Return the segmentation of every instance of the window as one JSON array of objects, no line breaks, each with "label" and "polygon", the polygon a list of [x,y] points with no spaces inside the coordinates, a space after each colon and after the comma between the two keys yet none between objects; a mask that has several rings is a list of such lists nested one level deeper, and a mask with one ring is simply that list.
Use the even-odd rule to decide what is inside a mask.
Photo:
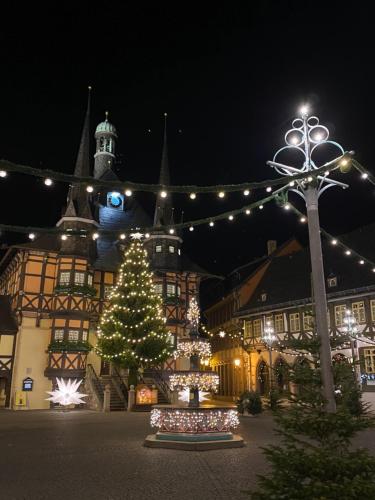
[{"label": "window", "polygon": [[261,336],[262,332],[262,321],[261,319],[257,319],[253,321],[253,333],[254,337]]},{"label": "window", "polygon": [[173,284],[167,283],[167,296],[175,296],[176,292],[176,286]]},{"label": "window", "polygon": [[79,331],[77,330],[69,330],[68,335],[68,340],[71,341],[78,341],[79,337]]},{"label": "window", "polygon": [[54,340],[61,341],[63,340],[64,336],[64,330],[62,329],[56,329],[54,332]]},{"label": "window", "polygon": [[374,323],[375,321],[375,300],[371,300],[370,302],[371,312],[371,318]]},{"label": "window", "polygon": [[102,137],[100,137],[99,144],[99,150],[100,152],[104,151],[104,138]]},{"label": "window", "polygon": [[280,333],[284,332],[284,319],[283,314],[276,314],[275,317],[275,331],[276,333]]},{"label": "window", "polygon": [[329,288],[336,287],[337,285],[337,277],[332,277],[327,279],[328,286]]},{"label": "window", "polygon": [[261,296],[261,301],[264,302],[267,300],[267,295],[266,293],[262,293]]},{"label": "window", "polygon": [[300,330],[300,317],[299,313],[294,313],[290,314],[290,331],[293,332],[299,332]]},{"label": "window", "polygon": [[109,285],[105,285],[104,288],[104,298],[107,299],[108,299],[112,291],[113,287],[114,286]]},{"label": "window", "polygon": [[244,338],[251,338],[252,336],[252,321],[246,320],[244,323]]},{"label": "window", "polygon": [[346,306],[344,305],[337,305],[339,306],[335,306],[335,322],[336,326],[341,327],[345,325],[344,320],[345,316]]},{"label": "window", "polygon": [[77,285],[84,285],[85,279],[85,273],[83,272],[75,272],[74,279],[74,283]]},{"label": "window", "polygon": [[311,331],[313,328],[313,317],[311,314],[307,313],[303,313],[303,327],[305,331]]},{"label": "window", "polygon": [[93,282],[93,278],[92,274],[88,274],[88,285],[92,286]]},{"label": "window", "polygon": [[274,328],[274,324],[273,317],[271,316],[267,316],[269,317],[265,317],[265,324],[268,326],[272,326],[270,327]]},{"label": "window", "polygon": [[175,247],[173,245],[169,245],[169,253],[175,253]]},{"label": "window", "polygon": [[87,341],[88,337],[88,333],[87,331],[83,331],[82,336],[82,341]]},{"label": "window", "polygon": [[363,301],[359,302],[357,302],[352,304],[352,308],[353,314],[358,324],[359,323],[365,323],[366,321],[365,310]]},{"label": "window", "polygon": [[70,283],[70,271],[65,271],[60,273],[59,284],[62,285],[66,285]]},{"label": "window", "polygon": [[163,284],[161,283],[157,283],[153,286],[155,287],[155,292],[160,295],[162,295],[163,291]]},{"label": "window", "polygon": [[375,349],[371,349],[365,348],[364,350],[365,370],[366,373],[374,374],[375,372]]},{"label": "window", "polygon": [[162,251],[162,245],[156,245],[155,248],[155,252],[157,253],[161,253]]},{"label": "window", "polygon": [[180,298],[181,292],[181,288],[178,284],[177,289],[177,294]]}]

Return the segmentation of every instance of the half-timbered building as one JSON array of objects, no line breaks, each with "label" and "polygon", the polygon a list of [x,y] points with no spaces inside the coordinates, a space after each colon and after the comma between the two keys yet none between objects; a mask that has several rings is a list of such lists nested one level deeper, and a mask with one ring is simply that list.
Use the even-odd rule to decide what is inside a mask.
[{"label": "half-timbered building", "polygon": [[[0,263],[0,405],[22,409],[48,408],[50,403],[46,401],[46,392],[54,386],[57,377],[86,378],[92,391],[102,391],[100,376],[110,375],[110,367],[101,361],[91,348],[96,342],[96,325],[110,291],[116,281],[116,274],[121,264],[125,242],[119,234],[154,226],[146,245],[154,273],[156,290],[163,296],[167,325],[174,340],[186,334],[186,313],[191,297],[199,294],[200,279],[208,274],[184,255],[182,235],[158,229],[161,225],[173,225],[173,213],[170,195],[167,199],[157,198],[153,221],[133,196],[115,190],[89,194],[84,186],[72,184],[69,189],[66,206],[63,215],[56,225],[65,231],[63,237],[52,234],[36,235],[35,239],[8,248]],[[117,130],[107,117],[97,127],[95,133],[96,146],[93,174],[96,179],[118,180],[112,168],[115,160]],[[90,110],[88,106],[74,172],[78,176],[90,176]],[[165,129],[160,176],[160,184],[169,185],[169,173],[166,130]],[[96,239],[89,236],[99,229],[111,230],[111,233]],[[175,361],[170,361],[164,368],[175,369]],[[114,381],[113,393],[120,392],[118,382]],[[100,394],[95,397],[100,404]]]}]

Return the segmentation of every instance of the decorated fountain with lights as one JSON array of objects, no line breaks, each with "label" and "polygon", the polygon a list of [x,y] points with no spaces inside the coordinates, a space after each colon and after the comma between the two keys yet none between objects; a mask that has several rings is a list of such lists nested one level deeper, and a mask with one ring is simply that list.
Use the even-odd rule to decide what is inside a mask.
[{"label": "decorated fountain with lights", "polygon": [[145,441],[145,446],[191,450],[204,450],[221,448],[240,447],[244,445],[243,439],[239,436],[232,433],[239,423],[237,409],[233,406],[221,406],[201,403],[206,400],[209,393],[215,393],[219,385],[219,375],[213,371],[200,369],[200,361],[209,359],[211,355],[211,348],[208,340],[200,336],[199,329],[199,308],[196,300],[192,299],[187,315],[191,329],[189,338],[179,340],[175,354],[175,358],[190,358],[190,369],[185,371],[175,371],[169,378],[171,390],[179,390],[179,399],[188,404],[184,405],[155,405],[151,412],[151,426],[158,429],[156,434],[148,435]]}]

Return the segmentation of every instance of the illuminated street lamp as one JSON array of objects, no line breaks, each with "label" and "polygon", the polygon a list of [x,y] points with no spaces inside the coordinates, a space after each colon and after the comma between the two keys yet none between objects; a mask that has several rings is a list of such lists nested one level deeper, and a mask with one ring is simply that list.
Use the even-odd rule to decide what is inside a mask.
[{"label": "illuminated street lamp", "polygon": [[273,377],[272,354],[272,346],[275,341],[277,338],[274,334],[274,330],[272,326],[270,321],[266,321],[263,334],[262,339],[267,346],[268,346],[269,356],[269,379],[270,391],[273,387]]},{"label": "illuminated street lamp", "polygon": [[360,384],[361,380],[360,368],[358,364],[358,359],[359,359],[358,355],[357,338],[358,330],[357,323],[356,319],[352,313],[348,308],[345,312],[345,316],[344,320],[345,326],[344,331],[349,335],[352,354],[352,358],[357,382]]},{"label": "illuminated street lamp", "polygon": [[[272,160],[266,163],[272,167],[280,174],[290,178],[301,173],[307,173],[305,178],[289,181],[286,187],[279,190],[284,192],[291,191],[301,196],[306,203],[311,265],[313,281],[313,294],[315,305],[317,334],[320,340],[320,362],[322,377],[323,395],[326,402],[326,412],[336,412],[330,342],[327,317],[327,304],[319,222],[318,203],[319,196],[329,188],[336,186],[344,188],[348,186],[325,175],[319,175],[314,178],[311,174],[320,167],[342,166],[344,162],[350,161],[350,153],[345,153],[341,145],[329,139],[329,129],[321,124],[316,116],[309,116],[310,111],[308,106],[303,106],[300,110],[300,117],[293,120],[291,129],[285,133],[285,146],[278,150]],[[340,156],[323,165],[317,165],[313,159],[315,152],[320,151],[325,144],[338,149]],[[299,155],[301,159],[293,166],[281,162],[281,155],[290,152],[294,152],[293,159]]]}]

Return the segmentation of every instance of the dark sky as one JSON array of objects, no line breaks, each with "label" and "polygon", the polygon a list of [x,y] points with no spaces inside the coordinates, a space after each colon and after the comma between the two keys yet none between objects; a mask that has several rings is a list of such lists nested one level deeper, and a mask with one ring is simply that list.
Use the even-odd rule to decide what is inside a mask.
[{"label": "dark sky", "polygon": [[[93,2],[50,3],[42,8],[33,3],[25,10],[20,8],[2,12],[2,27],[0,33],[1,76],[0,120],[0,157],[16,162],[68,172],[73,171],[85,109],[87,84],[93,85],[93,127],[102,119],[107,108],[119,134],[118,150],[124,160],[119,175],[124,180],[156,182],[160,165],[163,113],[168,112],[168,132],[172,182],[176,184],[199,184],[234,183],[276,177],[265,163],[282,144],[284,135],[302,102],[308,102],[344,149],[357,151],[357,159],[374,172],[373,157],[374,127],[373,25],[367,2],[296,2],[226,2],[226,7],[204,7],[204,2],[153,3],[151,8],[146,2],[101,3],[93,8]],[[264,211],[232,223],[222,222],[212,230],[205,226],[185,235],[185,249],[195,261],[215,273],[223,274],[265,252],[267,239],[275,239],[281,242],[294,235],[305,239],[305,229],[300,229],[294,216],[270,205]],[[48,192],[40,180],[13,174],[5,180],[0,179],[0,222],[24,225],[54,225],[59,217],[67,188],[61,184]],[[352,172],[341,179],[350,183],[350,191],[331,190],[321,198],[321,226],[337,235],[373,221],[374,189]],[[173,200],[177,211],[184,210],[186,220],[210,215],[241,206],[245,199],[239,192],[220,202],[214,195],[202,195],[194,203],[177,194]],[[138,195],[150,211],[153,205],[152,195]],[[2,234],[1,243],[14,241],[14,236]]]}]

